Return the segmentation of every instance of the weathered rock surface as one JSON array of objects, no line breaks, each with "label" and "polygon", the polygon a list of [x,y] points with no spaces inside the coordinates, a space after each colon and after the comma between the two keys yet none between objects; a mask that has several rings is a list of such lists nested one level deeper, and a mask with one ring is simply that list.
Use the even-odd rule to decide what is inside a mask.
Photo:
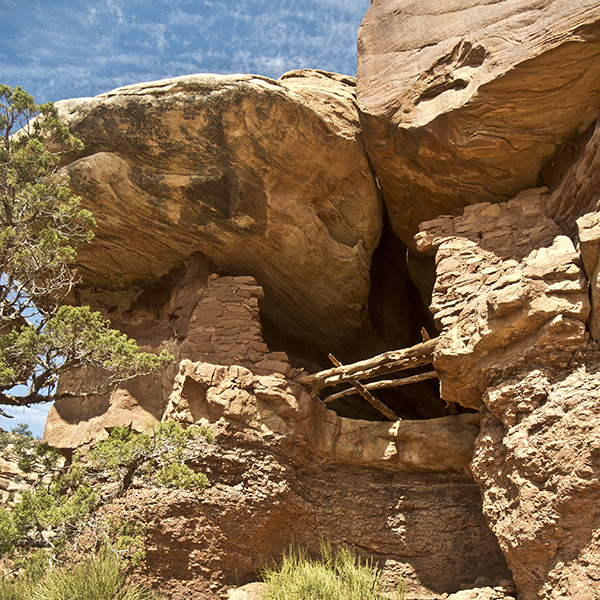
[{"label": "weathered rock surface", "polygon": [[473,581],[482,576],[498,581],[507,577],[506,565],[494,539],[481,514],[479,490],[471,478],[450,473],[401,473],[376,468],[360,469],[324,461],[286,435],[268,434],[234,421],[228,424],[224,420],[216,426],[218,433],[215,444],[204,446],[189,466],[207,473],[212,485],[202,492],[133,488],[124,498],[107,507],[114,514],[144,523],[147,536],[146,555],[149,576],[167,599],[180,600],[191,597],[215,600],[224,595],[225,588],[255,580],[266,562],[288,550],[291,540],[318,556],[320,538],[329,537],[334,544],[342,542],[352,545],[364,556],[371,556],[383,570],[386,583],[397,584],[400,575],[404,577],[412,598],[438,598],[442,592],[458,590],[465,579]]},{"label": "weathered rock surface", "polygon": [[495,204],[483,203],[467,207],[461,217],[444,217],[422,224],[423,231],[416,236],[417,247],[424,252],[437,247],[436,262],[437,274],[431,309],[443,333],[436,349],[434,365],[440,377],[442,398],[480,410],[482,395],[492,378],[535,358],[557,366],[568,365],[573,350],[588,342],[585,323],[589,313],[587,282],[579,254],[573,244],[543,212],[544,189],[534,189],[522,193],[507,203]]},{"label": "weathered rock surface", "polygon": [[479,432],[479,415],[471,413],[418,421],[377,422],[339,417],[336,413],[313,399],[302,387],[279,374],[255,375],[250,370],[237,366],[228,367],[182,361],[164,417],[185,423],[214,423],[222,419],[226,422],[239,424],[265,435],[282,435],[325,459],[343,464],[388,468],[398,472],[453,472],[468,476],[475,440]]},{"label": "weathered rock surface", "polygon": [[502,586],[497,586],[496,588],[486,587],[463,590],[454,594],[449,595],[446,600],[514,600],[513,596],[505,591]]},{"label": "weathered rock surface", "polygon": [[[433,363],[442,380],[442,398],[482,409],[484,416],[471,468],[484,493],[484,513],[500,543],[523,600],[544,600],[564,598],[597,599],[600,565],[598,543],[600,528],[600,467],[596,443],[600,436],[600,405],[597,394],[600,353],[585,329],[589,305],[582,263],[595,260],[593,235],[582,235],[584,262],[572,243],[543,212],[548,200],[544,190],[527,190],[507,203],[468,206],[461,217],[443,217],[422,225],[423,231],[416,236],[417,245],[426,251],[436,248],[437,276],[432,307],[441,332]],[[592,229],[597,215],[586,215],[585,220]]]},{"label": "weathered rock surface", "polygon": [[600,208],[600,128],[597,122],[566,155],[571,161],[560,165],[563,174],[545,203],[546,214],[559,224],[564,232],[578,242],[583,264],[590,285],[591,312],[589,323],[589,334],[596,340],[600,340],[600,317],[599,313],[600,289],[599,253],[600,245],[600,216],[598,212]]},{"label": "weathered rock surface", "polygon": [[222,271],[255,277],[266,291],[262,309],[282,329],[328,350],[348,347],[370,328],[366,304],[369,288],[369,266],[382,229],[382,205],[362,141],[355,102],[354,79],[316,71],[293,71],[276,81],[256,76],[196,75],[123,87],[96,97],[57,102],[62,118],[85,145],[85,156],[70,156],[67,168],[73,189],[93,212],[98,224],[93,244],[80,250],[77,259],[84,285],[114,290],[151,285],[199,251],[208,256]]},{"label": "weathered rock surface", "polygon": [[[168,389],[168,377],[134,383],[95,403],[74,400],[56,403],[47,422],[45,440],[63,449],[105,438],[107,428],[130,423],[135,430],[144,430],[148,422],[164,419],[208,425],[219,433],[215,446],[203,446],[187,463],[207,473],[213,485],[203,493],[139,487],[106,509],[113,513],[143,522],[148,536],[146,550],[150,579],[172,600],[190,597],[216,599],[226,587],[255,579],[266,561],[281,555],[292,539],[315,552],[322,536],[353,545],[377,560],[391,585],[403,574],[411,590],[423,599],[458,589],[462,581],[485,576],[497,581],[507,576],[507,566],[481,512],[481,496],[468,468],[479,431],[479,414],[473,413],[420,421],[377,422],[339,417],[289,378],[291,369],[285,353],[270,353],[261,338],[257,302],[263,291],[251,277],[220,277],[211,273],[205,258],[197,255],[183,272],[173,274],[162,292],[149,290],[135,302],[114,293],[112,314],[116,324],[129,323],[129,332],[144,332],[146,341],[161,339],[165,320],[179,332],[170,349],[182,359],[174,383]],[[109,295],[82,290],[83,296],[107,312]],[[153,320],[153,308],[173,318]],[[190,288],[194,290],[194,302],[189,301]],[[171,389],[167,404],[164,390]],[[163,294],[172,300],[165,306]]]},{"label": "weathered rock surface", "polygon": [[585,600],[595,600],[598,596],[600,576],[600,411],[597,390],[600,380],[600,354],[595,350],[573,358],[570,369],[558,370],[535,364],[522,368],[513,378],[503,380],[487,390],[486,403],[491,412],[484,419],[472,467],[484,493],[484,512],[500,542],[523,600],[575,598]]},{"label": "weathered rock surface", "polygon": [[[252,277],[222,277],[210,272],[210,266],[205,257],[196,255],[185,267],[172,275],[170,281],[161,281],[157,289],[150,289],[136,298],[135,292],[121,294],[80,290],[80,299],[105,314],[109,314],[113,325],[137,340],[139,344],[150,350],[166,347],[175,355],[176,363],[159,374],[140,377],[124,383],[111,393],[103,396],[63,398],[57,401],[49,411],[43,439],[57,448],[70,449],[106,438],[108,429],[118,425],[131,425],[134,431],[142,432],[163,418],[180,360],[201,360],[221,365],[237,365],[251,369],[253,373],[290,375],[292,369],[284,352],[270,352],[262,337],[259,316],[258,301],[265,293]],[[62,378],[61,385],[75,393],[80,389],[80,380],[74,376]]]},{"label": "weathered rock surface", "polygon": [[564,173],[557,184],[553,186],[552,192],[546,202],[546,214],[552,218],[561,228],[563,232],[571,237],[575,237],[578,232],[577,220],[585,214],[596,212],[600,207],[600,126],[597,121],[572,147],[565,150],[566,158],[572,157],[567,165]]},{"label": "weathered rock surface", "polygon": [[568,140],[586,130],[600,115],[600,8],[596,1],[540,0],[465,0],[425,3],[414,0],[374,0],[360,27],[358,45],[357,95],[366,145],[381,185],[395,232],[410,245],[420,223],[442,214],[455,214],[467,204],[506,201],[522,190],[538,185],[541,172]]}]

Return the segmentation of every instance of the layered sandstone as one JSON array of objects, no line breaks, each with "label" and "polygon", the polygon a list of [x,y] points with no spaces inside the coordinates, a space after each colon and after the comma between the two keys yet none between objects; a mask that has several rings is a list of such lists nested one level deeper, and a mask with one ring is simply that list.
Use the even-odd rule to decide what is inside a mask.
[{"label": "layered sandstone", "polygon": [[210,258],[222,272],[255,277],[265,291],[262,310],[282,330],[329,350],[349,347],[370,328],[367,310],[370,260],[382,232],[381,199],[364,149],[355,102],[354,79],[316,71],[293,71],[276,81],[256,76],[195,75],[123,87],[96,97],[57,102],[61,117],[85,145],[84,156],[69,155],[67,169],[74,192],[82,196],[84,205],[92,210],[98,226],[93,244],[78,251],[77,263],[85,286],[114,290],[149,286],[200,251]]},{"label": "layered sandstone", "polygon": [[537,0],[463,0],[431,4],[410,0],[374,0],[360,27],[358,46],[357,94],[366,146],[379,179],[395,232],[410,245],[420,223],[442,214],[457,214],[463,206],[476,203],[506,201],[522,190],[538,186],[541,174],[566,143],[586,130],[600,115],[598,84],[600,73],[600,10],[595,0],[541,2]]},{"label": "layered sandstone", "polygon": [[421,224],[422,232],[416,236],[417,248],[424,252],[436,248],[436,278],[431,309],[443,333],[436,348],[434,365],[440,377],[442,398],[477,409],[481,408],[481,397],[492,378],[532,359],[553,363],[554,367],[567,366],[573,351],[587,342],[586,322],[590,308],[586,279],[580,256],[569,237],[561,235],[557,225],[544,215],[545,189],[535,189],[522,193],[507,203],[497,204],[482,203],[467,207],[461,217],[444,217]]},{"label": "layered sandstone", "polygon": [[263,434],[284,436],[291,442],[309,448],[313,454],[337,463],[391,469],[400,473],[453,472],[468,476],[475,440],[479,432],[479,414],[456,415],[426,420],[383,422],[343,418],[314,399],[298,384],[288,380],[279,373],[257,375],[239,365],[229,367],[182,361],[164,417],[188,424],[226,422],[244,426]]},{"label": "layered sandstone", "polygon": [[265,562],[284,553],[292,539],[316,553],[321,537],[353,545],[376,559],[390,585],[397,584],[401,575],[412,594],[431,599],[478,578],[499,582],[510,576],[499,547],[482,516],[480,494],[469,470],[479,426],[479,414],[471,413],[426,420],[384,422],[340,417],[290,378],[291,369],[285,353],[271,353],[262,340],[257,305],[264,292],[252,277],[216,276],[205,257],[197,255],[185,268],[163,283],[164,289],[147,290],[134,303],[129,296],[98,294],[89,290],[82,297],[107,313],[109,306],[115,323],[149,343],[163,338],[165,324],[178,331],[169,348],[179,357],[179,370],[173,380],[172,372],[128,383],[108,398],[57,401],[47,421],[45,440],[60,448],[69,449],[104,438],[111,427],[130,424],[138,432],[160,419],[207,426],[217,433],[215,444],[186,448],[187,464],[208,474],[212,486],[204,492],[166,490],[134,485],[125,497],[106,507],[112,514],[143,522],[147,534],[146,551],[150,579],[171,600],[193,595],[208,600],[220,598],[228,587],[257,578]]},{"label": "layered sandstone", "polygon": [[[113,425],[131,424],[138,431],[163,418],[208,425],[217,431],[217,445],[202,447],[188,463],[208,473],[213,486],[204,492],[133,489],[110,510],[147,523],[148,564],[159,588],[173,599],[196,594],[211,600],[230,586],[255,578],[265,560],[281,555],[292,539],[316,552],[321,535],[356,546],[376,560],[392,584],[403,574],[415,598],[456,591],[464,581],[496,583],[507,577],[505,556],[523,600],[595,599],[600,578],[600,410],[596,397],[600,376],[600,224],[598,184],[600,45],[600,10],[593,0],[459,0],[434,4],[407,0],[373,0],[359,34],[358,109],[353,79],[315,71],[294,71],[275,81],[263,77],[198,75],[124,87],[97,97],[60,102],[60,113],[87,150],[64,161],[74,188],[100,224],[93,244],[81,250],[77,261],[84,280],[73,300],[99,310],[146,349],[170,348],[177,361],[162,375],[128,383],[108,397],[58,402],[50,414],[44,439],[65,450],[103,438]],[[275,329],[324,350],[357,356],[370,347],[371,316],[380,330],[393,321],[387,340],[415,343],[422,324],[418,307],[406,308],[410,271],[440,330],[433,359],[444,400],[470,411],[440,418],[385,422],[340,416],[296,383],[286,352],[271,352],[263,337],[258,304]],[[395,231],[414,252],[406,263],[406,247],[388,232],[381,245],[382,205],[363,143],[363,135]],[[440,397],[419,389],[412,395],[409,413],[439,415]],[[504,591],[462,591],[457,597],[499,598]],[[371,259],[375,252],[376,291],[370,290]],[[356,395],[351,415],[360,416],[362,399]]]},{"label": "layered sandstone", "polygon": [[[433,362],[441,380],[442,398],[481,409],[484,414],[471,468],[482,489],[484,514],[497,536],[519,590],[519,598],[534,600],[568,598],[595,599],[600,569],[598,546],[600,470],[596,445],[600,435],[600,410],[596,394],[600,354],[586,330],[589,307],[587,283],[579,250],[543,212],[548,203],[547,189],[527,190],[507,203],[468,206],[462,216],[440,218],[423,224],[415,242],[424,251],[436,250],[437,277],[431,306],[441,331]],[[586,263],[597,259],[598,241],[589,226],[581,247]],[[597,214],[588,214],[577,222],[596,223]]]}]

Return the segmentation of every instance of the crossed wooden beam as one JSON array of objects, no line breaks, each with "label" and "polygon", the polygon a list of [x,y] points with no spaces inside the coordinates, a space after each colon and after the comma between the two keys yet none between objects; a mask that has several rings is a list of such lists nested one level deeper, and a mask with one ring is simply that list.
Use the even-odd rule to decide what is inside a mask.
[{"label": "crossed wooden beam", "polygon": [[390,351],[371,358],[348,365],[342,365],[331,353],[329,357],[336,367],[327,370],[297,378],[296,382],[312,388],[314,396],[322,388],[346,382],[354,387],[328,396],[323,402],[327,403],[342,397],[358,392],[379,411],[390,420],[396,421],[400,419],[392,410],[372,395],[371,390],[402,386],[438,377],[436,371],[431,371],[409,377],[383,380],[364,384],[360,381],[367,379],[433,363],[433,354],[438,340],[432,339],[402,350]]}]

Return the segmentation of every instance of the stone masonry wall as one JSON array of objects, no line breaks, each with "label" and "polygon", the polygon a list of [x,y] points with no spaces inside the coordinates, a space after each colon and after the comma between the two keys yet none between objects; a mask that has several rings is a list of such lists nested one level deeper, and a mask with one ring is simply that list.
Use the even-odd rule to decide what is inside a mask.
[{"label": "stone masonry wall", "polygon": [[253,277],[245,276],[232,277],[213,274],[208,277],[208,287],[191,315],[186,337],[179,348],[180,358],[220,365],[231,365],[236,364],[260,372],[278,372],[289,375],[291,370],[286,354],[282,352],[271,353],[262,338],[258,302],[264,296],[264,292]]}]

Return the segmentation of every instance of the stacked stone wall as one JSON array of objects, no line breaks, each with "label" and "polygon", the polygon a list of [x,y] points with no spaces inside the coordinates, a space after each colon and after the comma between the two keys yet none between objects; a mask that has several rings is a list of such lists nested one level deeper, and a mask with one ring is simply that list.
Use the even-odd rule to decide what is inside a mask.
[{"label": "stacked stone wall", "polygon": [[207,288],[191,315],[186,338],[180,346],[180,358],[220,365],[240,365],[256,372],[278,372],[289,376],[291,369],[287,356],[284,352],[271,353],[263,340],[260,321],[259,301],[265,293],[252,276],[221,276],[213,274],[209,276]]}]

